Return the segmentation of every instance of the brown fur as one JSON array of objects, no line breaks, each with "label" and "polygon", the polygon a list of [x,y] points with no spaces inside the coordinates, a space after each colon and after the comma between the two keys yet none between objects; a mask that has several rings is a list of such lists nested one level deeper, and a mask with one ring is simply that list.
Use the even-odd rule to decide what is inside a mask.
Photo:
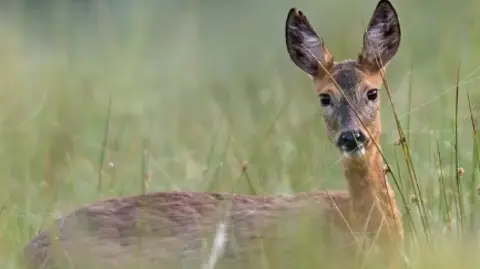
[{"label": "brown fur", "polygon": [[[26,253],[33,268],[55,268],[54,265],[67,259],[81,268],[86,268],[90,262],[118,268],[119,263],[128,267],[139,260],[179,266],[182,258],[190,251],[201,251],[201,239],[210,238],[215,232],[216,224],[223,221],[228,225],[227,233],[230,239],[227,244],[223,259],[239,261],[249,253],[257,252],[259,247],[256,241],[279,235],[272,232],[280,221],[285,228],[285,221],[297,222],[301,212],[308,212],[309,204],[313,206],[312,210],[318,214],[309,219],[318,225],[326,214],[330,216],[333,225],[345,235],[342,244],[351,245],[353,238],[344,218],[351,220],[351,203],[349,194],[342,192],[327,194],[323,192],[311,193],[301,193],[294,195],[256,196],[221,193],[172,192],[161,192],[132,197],[116,198],[100,201],[79,209],[57,220],[52,230],[42,232],[30,242],[26,249]],[[55,243],[61,243],[61,251],[52,258],[55,248]],[[200,258],[191,256],[198,263]],[[340,215],[338,209],[347,215]],[[84,254],[90,259],[84,260]],[[315,220],[320,216],[320,222]],[[140,244],[142,250],[137,250]],[[45,263],[45,267],[38,266]]]},{"label": "brown fur", "polygon": [[[163,192],[130,197],[114,198],[87,205],[57,220],[50,230],[45,230],[35,237],[24,249],[30,268],[55,268],[58,263],[75,264],[76,268],[131,268],[141,261],[156,268],[176,268],[180,266],[205,264],[204,257],[211,254],[209,247],[204,247],[205,239],[210,247],[213,235],[219,231],[219,222],[226,225],[226,240],[218,262],[227,265],[244,264],[238,268],[250,268],[252,260],[265,250],[282,251],[288,264],[288,252],[295,248],[293,237],[301,227],[311,226],[309,239],[313,242],[330,239],[322,265],[325,269],[327,261],[334,254],[344,254],[353,259],[360,248],[356,241],[363,236],[376,241],[386,252],[388,261],[395,265],[403,238],[403,230],[400,213],[392,190],[383,171],[383,164],[378,143],[381,127],[378,100],[366,100],[366,93],[372,89],[379,89],[382,85],[381,72],[395,54],[400,40],[400,30],[397,16],[393,7],[387,0],[380,0],[366,33],[362,52],[356,61],[335,62],[322,40],[311,27],[303,13],[294,8],[289,11],[286,26],[286,40],[288,53],[296,65],[311,76],[318,94],[328,94],[333,102],[323,111],[328,137],[335,141],[342,131],[358,129],[369,135],[363,156],[344,156],[343,161],[345,179],[348,184],[348,192],[317,192],[288,195],[257,196],[223,193],[175,192]],[[290,266],[274,260],[272,269]],[[312,248],[312,255],[321,255]],[[346,259],[335,259],[336,264]],[[373,54],[378,47],[379,55]],[[283,255],[275,255],[277,260]]]}]

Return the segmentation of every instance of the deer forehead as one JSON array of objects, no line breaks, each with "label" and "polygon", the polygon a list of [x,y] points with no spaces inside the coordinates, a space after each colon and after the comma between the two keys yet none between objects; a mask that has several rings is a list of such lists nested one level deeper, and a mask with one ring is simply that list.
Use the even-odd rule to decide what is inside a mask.
[{"label": "deer forehead", "polygon": [[344,95],[352,97],[356,96],[360,92],[366,91],[373,88],[378,89],[382,86],[382,78],[380,72],[371,73],[363,70],[356,60],[347,60],[346,61],[335,63],[332,68],[329,75],[327,74],[320,78],[316,78],[314,82],[317,93],[328,93],[336,95],[340,97]]}]

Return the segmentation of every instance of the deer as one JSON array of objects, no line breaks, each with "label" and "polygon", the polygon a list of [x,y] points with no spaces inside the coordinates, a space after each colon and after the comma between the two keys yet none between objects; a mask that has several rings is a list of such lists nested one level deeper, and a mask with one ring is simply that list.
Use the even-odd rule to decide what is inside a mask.
[{"label": "deer", "polygon": [[[301,223],[311,223],[312,233],[309,237],[314,243],[324,238],[327,245],[323,258],[328,258],[335,249],[353,259],[365,246],[356,239],[363,237],[378,246],[388,261],[390,268],[394,268],[398,262],[404,236],[400,210],[395,199],[394,191],[388,181],[379,141],[381,130],[379,90],[384,84],[383,76],[387,66],[397,53],[401,37],[400,25],[396,10],[388,0],[379,0],[363,36],[363,46],[356,60],[349,59],[337,62],[327,48],[321,36],[315,31],[304,13],[295,7],[290,9],[286,18],[285,33],[286,48],[291,61],[311,79],[322,109],[327,138],[336,146],[340,154],[347,190],[327,190],[290,194],[258,195],[215,192],[174,191],[149,193],[135,196],[117,197],[97,201],[79,208],[54,220],[52,225],[41,231],[25,246],[22,256],[30,269],[63,268],[131,268],[141,261],[153,268],[201,267],[208,269],[224,264],[229,265],[252,262],[257,254],[268,246],[286,251],[296,245],[285,238],[293,239]],[[287,265],[278,262],[275,269]]]}]

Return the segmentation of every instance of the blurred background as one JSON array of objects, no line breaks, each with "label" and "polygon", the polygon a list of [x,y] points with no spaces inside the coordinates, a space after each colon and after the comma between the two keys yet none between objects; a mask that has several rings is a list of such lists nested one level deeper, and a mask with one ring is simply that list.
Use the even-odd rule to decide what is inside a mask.
[{"label": "blurred background", "polygon": [[[333,144],[326,139],[319,103],[309,79],[288,59],[284,39],[284,24],[288,10],[294,6],[304,11],[336,59],[356,58],[361,49],[363,32],[376,5],[376,0],[351,1],[271,0],[204,0],[149,1],[145,0],[2,0],[0,6],[0,261],[7,268],[16,268],[13,257],[47,220],[80,205],[111,196],[139,194],[143,192],[176,190],[211,191],[268,194],[320,190],[327,188],[345,188],[338,154]],[[464,170],[462,189],[472,211],[476,208],[478,151],[474,145],[472,126],[480,107],[480,2],[473,0],[397,0],[392,2],[398,11],[402,32],[402,40],[399,52],[388,68],[387,74],[392,97],[410,146],[410,152],[433,226],[441,232],[446,223],[439,184],[439,177],[448,182],[448,193],[454,192],[455,154]],[[413,204],[402,149],[394,144],[398,137],[392,110],[386,95],[382,91],[382,148],[395,173],[406,200],[402,207]],[[458,150],[455,150],[455,87],[459,68]],[[470,213],[471,226],[476,227],[476,214]],[[467,93],[471,98],[472,115],[469,108]],[[248,170],[242,174],[242,167],[248,162]]]}]

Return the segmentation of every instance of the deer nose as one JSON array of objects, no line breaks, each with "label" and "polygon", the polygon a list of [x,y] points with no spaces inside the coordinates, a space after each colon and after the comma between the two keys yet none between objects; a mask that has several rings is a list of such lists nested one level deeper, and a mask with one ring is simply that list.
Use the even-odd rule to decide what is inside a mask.
[{"label": "deer nose", "polygon": [[341,133],[337,142],[337,146],[342,150],[350,152],[356,150],[358,147],[363,146],[366,141],[367,140],[365,135],[359,130],[349,130],[351,131],[346,131]]}]

